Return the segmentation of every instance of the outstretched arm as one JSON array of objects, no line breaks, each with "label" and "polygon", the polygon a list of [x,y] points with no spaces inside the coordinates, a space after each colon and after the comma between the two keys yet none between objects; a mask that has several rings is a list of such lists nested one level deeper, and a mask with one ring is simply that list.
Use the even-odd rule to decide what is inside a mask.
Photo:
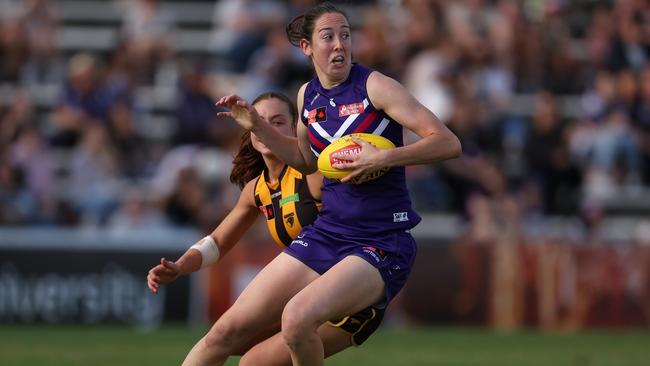
[{"label": "outstretched arm", "polygon": [[[230,109],[226,112],[218,112],[219,116],[232,118],[241,126],[255,134],[278,158],[294,168],[305,174],[310,174],[317,170],[316,158],[309,148],[306,129],[303,124],[298,123],[298,138],[283,135],[269,124],[263,121],[253,106],[237,95],[229,95],[220,99],[215,105]],[[302,99],[300,95],[304,89],[304,86],[299,93],[299,100]]]},{"label": "outstretched arm", "polygon": [[220,253],[222,257],[237,243],[254,222],[258,212],[254,202],[254,187],[255,179],[245,186],[235,207],[214,230],[211,234],[191,247],[175,262],[161,258],[160,263],[149,271],[147,277],[147,285],[152,293],[157,293],[160,286],[171,282],[181,276],[195,272],[202,268],[205,260],[203,252],[197,249],[196,245],[207,246],[216,244],[216,248],[206,248],[214,253]]}]

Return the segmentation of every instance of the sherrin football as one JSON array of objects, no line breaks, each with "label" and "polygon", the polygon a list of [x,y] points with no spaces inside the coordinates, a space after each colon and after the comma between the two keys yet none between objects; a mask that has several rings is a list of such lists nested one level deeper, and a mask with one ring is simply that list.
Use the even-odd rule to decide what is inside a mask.
[{"label": "sherrin football", "polygon": [[[395,148],[395,145],[385,137],[378,135],[366,133],[354,133],[342,137],[329,144],[319,155],[317,164],[319,170],[323,176],[332,179],[342,179],[352,171],[350,170],[335,169],[332,165],[339,160],[332,157],[332,155],[340,152],[345,154],[354,155],[359,153],[361,147],[351,139],[354,138],[368,142],[377,148],[383,150]],[[389,168],[376,171],[370,178],[369,176],[367,180],[375,179],[387,172]]]}]

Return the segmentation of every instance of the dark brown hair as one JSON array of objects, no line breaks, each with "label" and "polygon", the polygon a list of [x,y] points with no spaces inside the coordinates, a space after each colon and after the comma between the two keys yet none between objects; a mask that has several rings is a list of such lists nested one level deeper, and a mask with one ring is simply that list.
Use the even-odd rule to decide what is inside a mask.
[{"label": "dark brown hair", "polygon": [[[250,131],[246,131],[241,138],[239,150],[233,161],[233,165],[230,176],[230,181],[239,186],[241,190],[247,183],[261,174],[266,166],[262,156],[253,146],[251,140],[251,135]],[[252,102],[253,106],[264,100],[271,99],[277,99],[283,102],[287,107],[289,111],[291,119],[291,127],[295,134],[298,115],[296,107],[288,97],[283,94],[275,92],[268,92],[260,95]]]},{"label": "dark brown hair", "polygon": [[324,2],[311,8],[303,14],[295,17],[286,25],[286,32],[289,42],[296,47],[300,47],[300,43],[301,39],[305,39],[310,40],[314,30],[314,25],[316,21],[321,15],[331,13],[338,13],[344,16],[349,21],[347,15],[340,9],[328,2]]}]

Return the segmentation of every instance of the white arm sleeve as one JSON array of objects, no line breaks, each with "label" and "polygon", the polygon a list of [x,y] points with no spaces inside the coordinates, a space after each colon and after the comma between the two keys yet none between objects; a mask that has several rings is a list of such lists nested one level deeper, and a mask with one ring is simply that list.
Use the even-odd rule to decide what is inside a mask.
[{"label": "white arm sleeve", "polygon": [[211,235],[208,235],[199,241],[195,244],[190,247],[197,250],[202,254],[202,262],[201,269],[202,269],[214,263],[219,259],[220,255],[219,247]]}]

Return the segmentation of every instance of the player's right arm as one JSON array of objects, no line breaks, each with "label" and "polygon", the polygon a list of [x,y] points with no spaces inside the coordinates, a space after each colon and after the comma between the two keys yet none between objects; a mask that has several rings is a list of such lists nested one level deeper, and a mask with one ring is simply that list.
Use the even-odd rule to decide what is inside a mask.
[{"label": "player's right arm", "polygon": [[[297,137],[288,136],[284,135],[268,123],[265,123],[252,105],[237,95],[229,95],[220,99],[216,104],[218,106],[228,108],[228,112],[219,112],[218,116],[232,118],[242,127],[252,132],[281,160],[304,174],[311,174],[317,170],[317,160],[310,148],[307,132],[307,128],[300,122],[297,125]],[[302,111],[302,101],[307,83],[300,88],[298,95],[298,111]]]},{"label": "player's right arm", "polygon": [[221,257],[234,247],[244,234],[253,224],[259,211],[254,202],[254,191],[256,179],[254,179],[245,186],[236,205],[217,227],[213,230],[211,234],[191,247],[175,262],[161,258],[160,263],[149,271],[147,277],[147,284],[151,292],[157,293],[160,285],[170,283],[180,276],[195,272],[205,266],[203,249],[198,250],[196,245],[216,245],[216,248],[206,248]]}]

